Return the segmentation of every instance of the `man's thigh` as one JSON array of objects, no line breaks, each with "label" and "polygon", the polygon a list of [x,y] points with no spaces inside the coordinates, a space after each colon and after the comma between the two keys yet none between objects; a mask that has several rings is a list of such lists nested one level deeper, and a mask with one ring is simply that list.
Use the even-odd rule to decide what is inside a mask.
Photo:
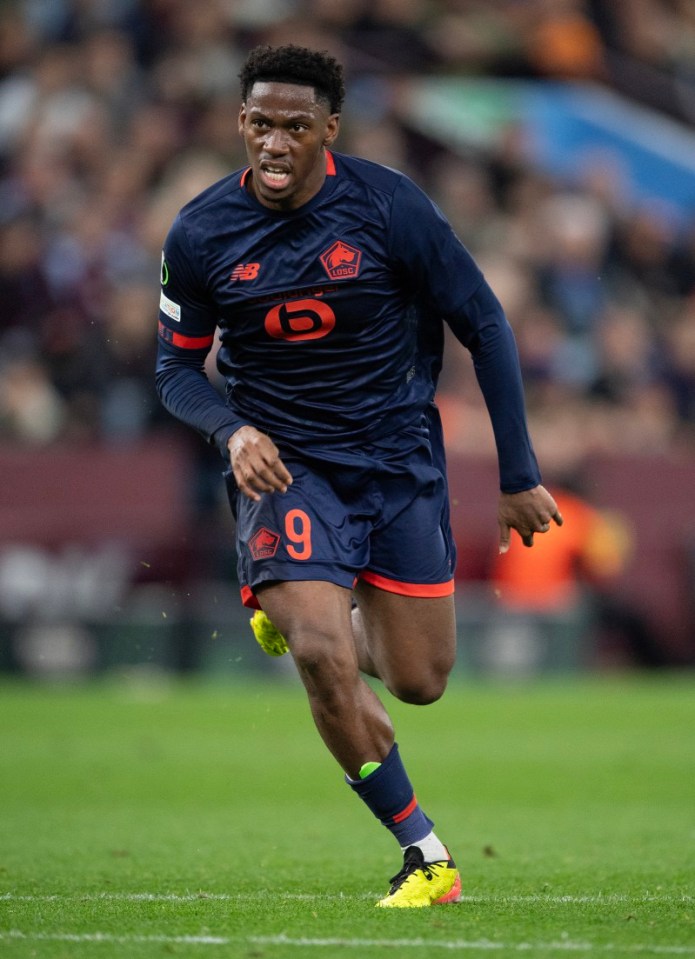
[{"label": "man's thigh", "polygon": [[351,621],[351,591],[327,581],[279,581],[268,584],[261,584],[257,590],[258,599],[264,611],[286,639],[293,653],[302,650],[302,642],[315,642],[317,638],[325,646],[324,653],[334,652],[341,647],[349,646],[352,654],[353,648]]},{"label": "man's thigh", "polygon": [[355,589],[355,597],[359,608],[370,653],[380,676],[403,681],[431,671],[441,675],[448,675],[454,664],[456,652],[456,628],[454,594],[440,597],[416,597],[389,592],[360,580]]},{"label": "man's thigh", "polygon": [[449,522],[448,491],[445,477],[435,467],[417,465],[404,483],[397,479],[384,486],[385,496],[384,518],[373,530],[370,541],[370,554],[368,564],[361,574],[362,579],[384,590],[412,597],[437,598],[452,594],[455,588],[453,580],[456,557],[455,545]]}]

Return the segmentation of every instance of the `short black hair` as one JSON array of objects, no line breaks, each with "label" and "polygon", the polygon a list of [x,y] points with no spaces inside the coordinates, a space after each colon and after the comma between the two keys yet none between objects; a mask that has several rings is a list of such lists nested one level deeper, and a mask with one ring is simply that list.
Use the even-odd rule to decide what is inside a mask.
[{"label": "short black hair", "polygon": [[260,45],[251,50],[239,75],[242,100],[246,99],[255,82],[276,82],[313,86],[317,98],[326,101],[332,114],[341,112],[345,92],[342,65],[325,51],[321,52],[291,44],[277,47],[266,45]]}]

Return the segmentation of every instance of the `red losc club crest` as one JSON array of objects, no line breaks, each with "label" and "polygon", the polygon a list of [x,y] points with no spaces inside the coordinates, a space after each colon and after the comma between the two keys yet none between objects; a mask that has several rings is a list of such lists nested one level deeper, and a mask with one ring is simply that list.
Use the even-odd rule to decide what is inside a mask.
[{"label": "red losc club crest", "polygon": [[362,254],[360,250],[340,240],[336,240],[320,257],[321,262],[329,277],[333,280],[356,277],[359,272]]},{"label": "red losc club crest", "polygon": [[248,544],[252,556],[254,560],[274,557],[280,541],[280,536],[276,533],[262,526],[250,539]]}]

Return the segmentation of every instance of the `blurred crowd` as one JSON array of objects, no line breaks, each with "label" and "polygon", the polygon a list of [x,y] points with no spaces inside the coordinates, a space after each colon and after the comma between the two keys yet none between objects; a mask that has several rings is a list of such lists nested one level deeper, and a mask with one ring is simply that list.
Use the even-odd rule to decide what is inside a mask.
[{"label": "blurred crowd", "polygon": [[[654,73],[672,93],[658,107],[694,125],[695,5],[689,0],[340,0],[5,0],[0,12],[0,440],[29,446],[67,440],[125,442],[173,424],[153,393],[153,372],[161,242],[178,208],[197,192],[244,162],[236,126],[239,70],[248,50],[258,42],[296,42],[330,50],[346,64],[349,91],[339,148],[407,171],[436,199],[481,265],[506,309],[518,339],[536,443],[560,462],[594,451],[695,452],[695,222],[678,221],[657,205],[626,202],[619,165],[597,159],[580,182],[558,183],[528,165],[521,131],[512,128],[493,150],[452,151],[410,128],[401,85],[406,75],[457,74],[592,80],[644,99],[639,78]],[[490,451],[492,439],[465,351],[454,348],[441,382],[441,401],[450,447],[464,451]]]}]

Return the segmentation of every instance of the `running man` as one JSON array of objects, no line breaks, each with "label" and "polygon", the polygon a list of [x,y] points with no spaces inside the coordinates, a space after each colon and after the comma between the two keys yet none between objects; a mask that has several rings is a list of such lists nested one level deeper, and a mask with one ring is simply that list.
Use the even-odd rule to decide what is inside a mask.
[{"label": "running man", "polygon": [[[381,165],[334,152],[344,94],[343,67],[327,54],[290,45],[254,48],[241,71],[240,129],[249,163],[201,193],[181,210],[168,234],[163,253],[157,385],[164,407],[220,449],[228,466],[225,479],[237,525],[238,570],[243,602],[257,611],[251,621],[259,643],[270,653],[290,652],[305,687],[317,730],[344,772],[347,783],[394,836],[402,850],[404,863],[378,907],[420,907],[459,901],[461,884],[458,868],[414,794],[385,707],[361,674],[377,677],[402,702],[428,705],[442,696],[455,658],[454,574],[455,548],[450,527],[443,441],[434,395],[442,360],[444,322],[470,351],[494,430],[500,470],[500,547],[504,552],[515,529],[527,546],[563,519],[543,485],[528,434],[516,345],[502,308],[473,259],[430,199],[408,177]],[[226,380],[226,400],[208,382],[203,367],[218,328],[221,343],[216,364]]]}]

